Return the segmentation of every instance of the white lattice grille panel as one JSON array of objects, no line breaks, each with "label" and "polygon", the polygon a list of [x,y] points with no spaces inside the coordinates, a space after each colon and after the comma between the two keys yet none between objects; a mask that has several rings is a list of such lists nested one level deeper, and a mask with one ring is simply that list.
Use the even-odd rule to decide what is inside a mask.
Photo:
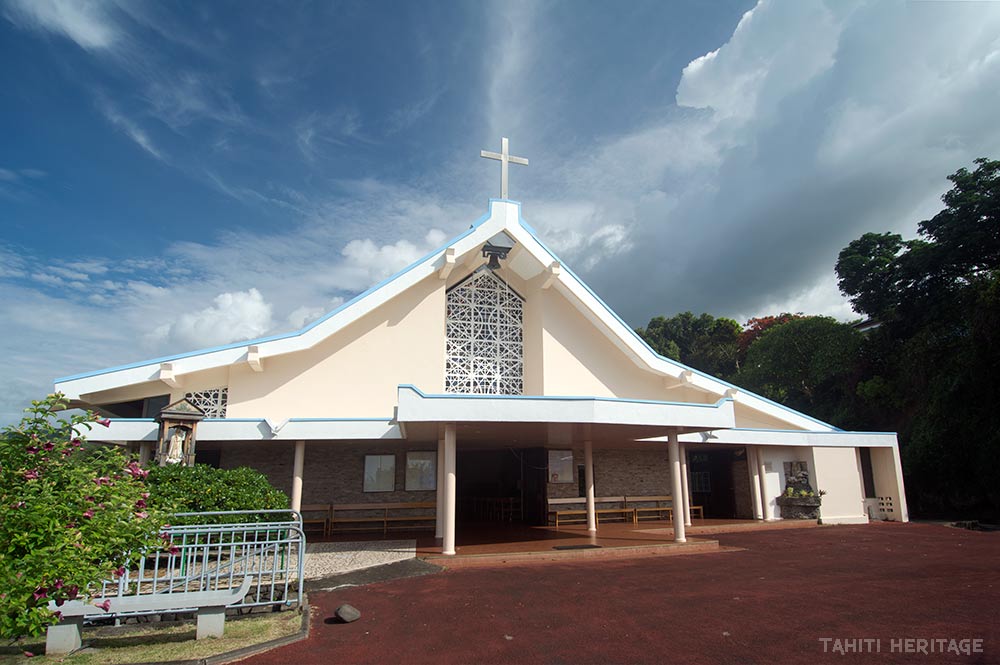
[{"label": "white lattice grille panel", "polygon": [[190,402],[202,410],[208,418],[224,418],[226,415],[226,411],[228,396],[228,387],[218,387],[201,391],[187,393],[185,397]]},{"label": "white lattice grille panel", "polygon": [[445,389],[447,393],[499,394],[521,394],[523,390],[523,303],[521,297],[490,270],[481,270],[452,289],[447,294],[446,345],[447,359]]}]

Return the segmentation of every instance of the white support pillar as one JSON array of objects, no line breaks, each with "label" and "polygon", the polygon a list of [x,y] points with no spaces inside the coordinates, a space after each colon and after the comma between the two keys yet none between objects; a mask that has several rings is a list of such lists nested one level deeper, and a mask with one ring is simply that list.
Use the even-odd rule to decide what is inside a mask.
[{"label": "white support pillar", "polygon": [[291,507],[293,511],[300,511],[302,502],[303,475],[304,461],[305,441],[295,441],[293,468]]},{"label": "white support pillar", "polygon": [[691,497],[689,487],[688,459],[686,446],[680,446],[681,460],[682,485],[683,491],[683,510],[685,526],[691,526]]},{"label": "white support pillar", "polygon": [[[673,514],[675,537],[675,542],[681,543],[686,542],[683,509],[683,491],[680,454],[677,432],[672,430],[668,435],[668,448],[671,473],[671,491],[673,499]],[[680,504],[677,498],[681,498]]]},{"label": "white support pillar", "polygon": [[445,475],[444,515],[442,555],[455,555],[456,529],[456,427],[454,423],[448,423],[445,427],[444,446]]},{"label": "white support pillar", "polygon": [[138,462],[140,466],[144,466],[151,462],[153,450],[153,441],[141,441],[139,445],[139,457]]},{"label": "white support pillar", "polygon": [[774,519],[770,503],[769,491],[767,485],[767,480],[766,469],[763,455],[760,453],[763,451],[757,450],[758,472],[760,478],[760,497],[762,505],[762,516],[765,521],[770,521]]},{"label": "white support pillar", "polygon": [[763,519],[761,496],[761,479],[758,464],[758,457],[756,447],[752,446],[746,446],[752,493],[753,511],[754,519],[760,520]]},{"label": "white support pillar", "polygon": [[436,507],[435,538],[443,538],[444,522],[445,470],[445,442],[442,435],[438,441],[437,454],[436,477]]},{"label": "white support pillar", "polygon": [[587,516],[588,532],[597,532],[595,501],[593,455],[592,441],[588,438],[584,443],[585,473],[586,504]]}]

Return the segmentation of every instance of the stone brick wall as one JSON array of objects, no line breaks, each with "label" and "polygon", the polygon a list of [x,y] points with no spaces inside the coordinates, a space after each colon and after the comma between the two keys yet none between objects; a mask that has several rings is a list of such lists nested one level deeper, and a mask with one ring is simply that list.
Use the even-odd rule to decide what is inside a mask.
[{"label": "stone brick wall", "polygon": [[[627,495],[642,496],[671,494],[670,485],[668,451],[664,448],[652,450],[595,450],[593,454],[594,460],[595,490],[596,496],[610,496]],[[573,483],[547,483],[548,498],[570,498],[579,496],[579,481],[575,477]],[[578,467],[584,464],[583,448],[574,449],[574,466]]]},{"label": "stone brick wall", "polygon": [[[418,451],[435,450],[435,445],[403,449],[398,445],[367,442],[307,442],[305,448],[302,503],[383,503],[435,501],[436,491],[405,491],[406,450]],[[289,494],[291,490],[294,456],[294,442],[263,442],[205,443],[203,449],[221,449],[220,465],[224,468],[247,466],[254,468],[265,474],[273,485]],[[395,492],[363,492],[364,458],[368,454],[396,455],[396,473]]]}]

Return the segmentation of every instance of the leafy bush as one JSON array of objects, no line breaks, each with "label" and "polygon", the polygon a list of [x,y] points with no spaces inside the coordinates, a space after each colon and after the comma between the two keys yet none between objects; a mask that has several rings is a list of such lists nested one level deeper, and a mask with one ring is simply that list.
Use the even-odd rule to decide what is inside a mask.
[{"label": "leafy bush", "polygon": [[[245,467],[233,469],[217,469],[208,465],[197,464],[192,467],[173,465],[151,468],[149,475],[151,505],[171,513],[284,509],[288,509],[290,504],[287,495],[270,484],[265,475],[256,470]],[[173,518],[174,523],[249,521],[256,518],[252,515],[224,517],[216,516],[207,519]]]},{"label": "leafy bush", "polygon": [[146,472],[121,449],[113,446],[87,447],[80,433],[97,424],[108,425],[91,413],[59,419],[58,413],[68,405],[63,395],[56,394],[32,403],[20,425],[5,427],[0,434],[0,636],[7,638],[39,634],[58,617],[46,608],[50,599],[59,604],[74,598],[86,599],[99,591],[101,582],[124,573],[125,568],[136,562],[142,549],[161,547],[157,534],[163,521],[158,509],[147,504]]}]

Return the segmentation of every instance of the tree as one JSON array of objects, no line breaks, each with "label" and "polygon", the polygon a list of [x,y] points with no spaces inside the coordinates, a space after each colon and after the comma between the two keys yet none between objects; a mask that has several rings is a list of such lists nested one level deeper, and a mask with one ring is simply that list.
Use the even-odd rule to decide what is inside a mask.
[{"label": "tree", "polygon": [[802,318],[803,314],[791,314],[786,312],[775,316],[755,317],[747,321],[737,339],[737,363],[740,368],[743,364],[750,346],[767,330],[796,318]]},{"label": "tree", "polygon": [[57,414],[68,405],[63,395],[51,395],[44,400],[34,401],[19,425],[6,427],[0,434],[0,636],[7,638],[38,634],[58,617],[47,608],[48,601],[62,602],[94,595],[102,581],[122,575],[127,567],[136,562],[144,547],[158,547],[162,515],[147,506],[146,473],[117,446],[87,447],[80,432],[102,422],[92,413],[62,418]]},{"label": "tree", "polygon": [[736,321],[726,318],[716,318],[706,313],[696,317],[689,311],[668,318],[654,317],[645,328],[636,330],[658,353],[715,376],[726,378],[734,374],[737,367],[737,342],[741,329]]},{"label": "tree", "polygon": [[767,329],[750,347],[738,378],[740,385],[788,406],[840,426],[853,426],[858,379],[857,360],[863,337],[852,326],[838,322],[830,317],[814,316],[796,318]]},{"label": "tree", "polygon": [[942,198],[944,209],[918,226],[919,238],[905,241],[897,233],[866,234],[841,251],[836,268],[841,291],[850,298],[856,309],[884,323],[866,339],[862,355],[873,369],[871,378],[859,385],[860,394],[871,404],[879,404],[881,423],[899,432],[909,497],[916,513],[937,514],[972,511],[995,518],[1000,508],[996,479],[1000,466],[1000,414],[990,406],[1000,362],[1000,349],[995,341],[1000,312],[1000,161],[977,159],[974,172],[963,168],[948,177],[953,186]]}]

